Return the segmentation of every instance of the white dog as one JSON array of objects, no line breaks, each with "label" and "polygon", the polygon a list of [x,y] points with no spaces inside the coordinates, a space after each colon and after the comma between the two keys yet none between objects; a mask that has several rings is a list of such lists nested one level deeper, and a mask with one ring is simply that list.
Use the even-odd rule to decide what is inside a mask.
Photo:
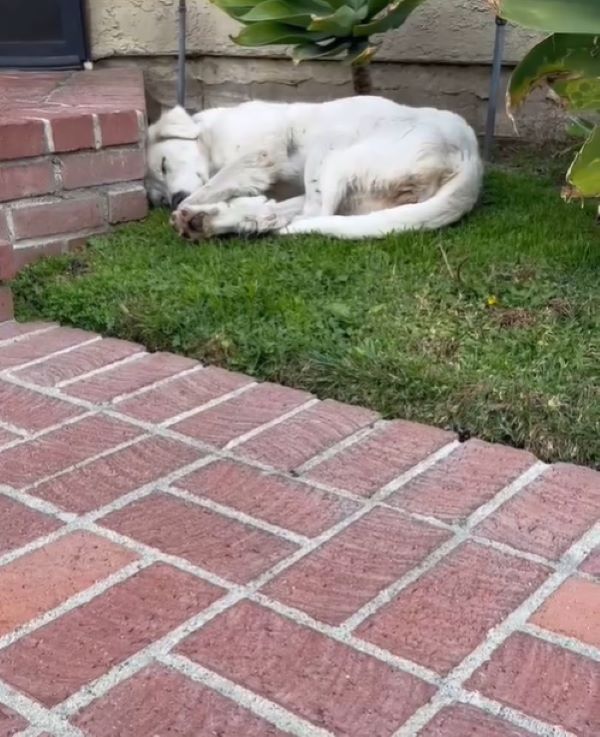
[{"label": "white dog", "polygon": [[[146,186],[152,203],[172,206],[172,222],[180,234],[193,239],[228,233],[258,233],[274,231],[286,234],[319,233],[344,238],[380,237],[398,231],[441,228],[457,221],[474,207],[480,194],[483,168],[474,131],[459,115],[438,109],[405,107],[380,97],[355,97],[317,104],[303,103],[285,104],[255,101],[230,108],[209,109],[191,117],[180,107],[169,110],[149,130]],[[299,196],[279,202],[264,195],[283,185],[293,186]]]}]

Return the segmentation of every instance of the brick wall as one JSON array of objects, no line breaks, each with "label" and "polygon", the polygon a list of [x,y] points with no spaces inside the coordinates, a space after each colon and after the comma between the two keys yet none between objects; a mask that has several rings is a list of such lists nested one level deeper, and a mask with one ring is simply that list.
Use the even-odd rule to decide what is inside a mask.
[{"label": "brick wall", "polygon": [[[0,74],[0,102],[5,104],[0,116],[0,282],[10,279],[25,265],[43,256],[63,253],[84,244],[88,236],[108,231],[113,225],[142,218],[148,213],[143,181],[145,164],[144,151],[145,111],[142,75],[134,71],[115,77],[99,71],[49,74]],[[10,301],[6,288],[0,287],[0,321]]]}]

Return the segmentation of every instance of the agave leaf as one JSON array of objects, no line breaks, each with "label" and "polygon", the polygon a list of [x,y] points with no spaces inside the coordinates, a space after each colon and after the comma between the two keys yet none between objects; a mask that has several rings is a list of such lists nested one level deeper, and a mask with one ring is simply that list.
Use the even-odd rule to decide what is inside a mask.
[{"label": "agave leaf", "polygon": [[262,22],[253,23],[243,28],[241,32],[233,40],[240,45],[253,47],[267,45],[292,45],[309,41],[315,42],[331,38],[331,34],[312,32],[308,31],[283,23],[266,21]]},{"label": "agave leaf", "polygon": [[372,18],[387,7],[390,3],[390,0],[368,0],[368,17]]},{"label": "agave leaf", "polygon": [[567,33],[600,34],[600,3],[596,0],[490,0],[493,8],[498,15],[507,20],[527,28],[554,33]]},{"label": "agave leaf", "polygon": [[570,168],[567,175],[568,186],[563,191],[563,196],[567,199],[600,198],[600,126],[597,126],[592,132],[586,142],[577,155]]},{"label": "agave leaf", "polygon": [[358,16],[356,11],[347,6],[342,6],[332,14],[324,16],[313,16],[312,22],[308,27],[308,31],[313,31],[324,32],[330,35],[338,37],[347,37],[352,35],[352,30],[355,24],[361,20]]},{"label": "agave leaf", "polygon": [[331,7],[326,3],[319,0],[265,0],[258,3],[248,12],[239,19],[243,22],[278,21],[305,28],[311,23],[311,15],[321,13],[331,13]]},{"label": "agave leaf", "polygon": [[554,34],[535,46],[525,57],[512,74],[507,93],[507,101],[509,113],[514,112],[534,88],[545,82],[549,83],[557,94],[574,110],[600,110],[600,38],[596,36],[577,34]]},{"label": "agave leaf", "polygon": [[371,61],[377,50],[377,46],[367,43],[353,46],[348,55],[348,60],[353,66],[366,65]]},{"label": "agave leaf", "polygon": [[218,7],[226,11],[230,8],[238,7],[239,8],[244,7],[251,8],[258,4],[259,0],[211,0],[212,3]]},{"label": "agave leaf", "polygon": [[354,35],[358,37],[366,37],[400,27],[414,10],[425,1],[423,0],[396,0],[396,2],[391,3],[387,12],[380,17],[375,19],[368,23],[354,26]]},{"label": "agave leaf", "polygon": [[351,47],[351,42],[346,40],[335,39],[327,43],[319,44],[309,42],[297,45],[292,51],[291,57],[296,64],[302,61],[320,59],[331,59],[336,57],[347,51]]}]

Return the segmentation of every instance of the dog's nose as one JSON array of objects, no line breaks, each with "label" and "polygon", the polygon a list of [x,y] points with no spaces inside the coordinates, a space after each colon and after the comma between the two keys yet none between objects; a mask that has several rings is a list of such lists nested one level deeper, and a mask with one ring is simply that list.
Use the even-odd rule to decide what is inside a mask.
[{"label": "dog's nose", "polygon": [[171,206],[172,210],[176,210],[183,201],[187,198],[188,194],[181,191],[174,194],[171,199]]}]

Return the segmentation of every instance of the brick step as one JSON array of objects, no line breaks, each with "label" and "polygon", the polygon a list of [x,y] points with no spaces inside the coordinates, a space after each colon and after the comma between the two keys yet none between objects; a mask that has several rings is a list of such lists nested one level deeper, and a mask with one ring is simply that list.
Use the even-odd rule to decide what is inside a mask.
[{"label": "brick step", "polygon": [[[143,218],[147,213],[147,203],[142,183],[145,167],[144,139],[146,122],[143,77],[140,71],[127,69],[115,74],[114,70],[97,70],[89,72],[33,73],[0,73],[0,253],[0,282],[10,279],[25,265],[44,256],[65,252],[81,245],[89,235],[108,231],[115,224]],[[2,286],[0,320],[11,316],[6,288]]]},{"label": "brick step", "polygon": [[143,218],[147,212],[147,201],[145,191],[141,180],[108,186],[83,189],[61,195],[26,199],[7,203],[0,215],[0,280],[10,279],[23,267],[41,257],[55,255],[73,250],[83,245],[88,236],[108,232],[112,225]]}]

